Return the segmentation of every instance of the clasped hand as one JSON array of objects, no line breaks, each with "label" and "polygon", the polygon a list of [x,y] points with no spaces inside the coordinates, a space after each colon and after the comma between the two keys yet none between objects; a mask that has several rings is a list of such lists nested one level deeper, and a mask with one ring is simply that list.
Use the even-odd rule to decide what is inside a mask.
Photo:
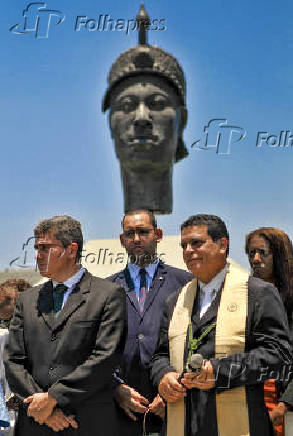
[{"label": "clasped hand", "polygon": [[165,405],[163,399],[158,394],[151,403],[147,399],[134,389],[129,386],[125,384],[120,384],[116,389],[115,394],[115,398],[120,406],[124,410],[128,417],[134,421],[138,420],[137,419],[133,412],[142,413],[149,411],[164,419],[165,409]]},{"label": "clasped hand", "polygon": [[211,389],[215,387],[215,381],[212,364],[209,360],[204,360],[199,374],[193,372],[189,373],[185,373],[180,381],[178,381],[180,375],[175,372],[170,372],[164,375],[160,382],[158,390],[160,394],[166,401],[171,402],[175,402],[182,399],[186,396],[186,390],[195,388],[203,390]]},{"label": "clasped hand", "polygon": [[60,408],[56,407],[57,401],[47,392],[45,393],[36,393],[28,397],[24,401],[24,403],[29,405],[27,412],[27,415],[31,417],[40,424],[45,424],[56,432],[63,430],[70,426],[76,429],[78,425],[73,416],[66,416]]}]

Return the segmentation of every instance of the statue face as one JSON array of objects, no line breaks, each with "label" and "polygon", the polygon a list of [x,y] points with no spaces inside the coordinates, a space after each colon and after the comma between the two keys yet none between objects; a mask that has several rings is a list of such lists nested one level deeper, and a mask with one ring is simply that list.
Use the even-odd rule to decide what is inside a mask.
[{"label": "statue face", "polygon": [[164,171],[173,164],[179,135],[182,131],[182,108],[179,103],[179,98],[171,86],[162,78],[151,75],[145,74],[129,77],[121,82],[113,91],[110,102],[110,127],[113,140],[114,138],[116,153],[124,170],[143,171],[153,170]]}]

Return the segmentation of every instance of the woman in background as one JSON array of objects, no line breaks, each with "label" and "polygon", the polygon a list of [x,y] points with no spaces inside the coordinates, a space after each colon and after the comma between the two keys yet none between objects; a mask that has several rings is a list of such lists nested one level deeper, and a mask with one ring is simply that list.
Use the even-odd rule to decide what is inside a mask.
[{"label": "woman in background", "polygon": [[3,403],[3,394],[6,401],[6,405],[9,411],[10,426],[5,425],[4,420],[0,415],[0,436],[13,436],[14,432],[14,427],[15,415],[18,407],[16,399],[10,390],[5,375],[5,371],[3,361],[3,351],[8,338],[10,321],[13,315],[15,303],[16,299],[20,293],[31,287],[30,283],[22,279],[9,279],[0,284],[0,383],[1,387],[0,392],[0,399],[2,399],[2,404],[0,401],[0,412],[5,418],[5,403]]},{"label": "woman in background", "polygon": [[[248,234],[246,240],[245,250],[247,254],[252,271],[252,275],[274,284],[278,290],[285,307],[288,319],[290,330],[292,331],[293,293],[293,248],[290,240],[286,233],[279,229],[272,227],[262,227]],[[275,428],[275,432],[277,436],[284,436],[284,414],[288,407],[286,403],[280,400],[280,391],[283,387],[273,379],[265,380],[264,388],[265,400],[270,416]]]}]

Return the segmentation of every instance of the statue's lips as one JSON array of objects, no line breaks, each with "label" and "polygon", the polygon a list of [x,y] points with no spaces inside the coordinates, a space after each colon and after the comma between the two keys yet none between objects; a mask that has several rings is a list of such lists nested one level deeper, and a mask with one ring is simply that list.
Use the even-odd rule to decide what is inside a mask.
[{"label": "statue's lips", "polygon": [[145,152],[152,151],[160,146],[160,142],[159,142],[157,137],[152,137],[154,138],[136,138],[128,142],[128,146],[132,151],[133,152]]},{"label": "statue's lips", "polygon": [[129,143],[132,144],[137,145],[135,144],[144,145],[150,143],[157,143],[159,139],[160,138],[156,135],[137,135],[139,136],[129,138]]}]

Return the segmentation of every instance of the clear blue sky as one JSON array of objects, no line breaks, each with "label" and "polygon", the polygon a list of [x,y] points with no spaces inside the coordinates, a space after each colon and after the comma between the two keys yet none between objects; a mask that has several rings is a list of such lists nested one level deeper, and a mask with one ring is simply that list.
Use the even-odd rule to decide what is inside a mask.
[{"label": "clear blue sky", "polygon": [[[187,84],[188,122],[184,137],[191,156],[174,166],[174,209],[172,215],[158,218],[166,234],[177,234],[180,223],[191,214],[202,212],[221,215],[230,229],[232,258],[247,266],[243,249],[245,233],[259,226],[270,225],[281,227],[293,238],[292,166],[293,147],[256,147],[257,131],[264,131],[278,136],[280,131],[293,130],[292,108],[293,104],[293,4],[290,0],[276,1],[189,0],[184,2],[171,0],[145,1],[146,8],[152,18],[165,19],[166,30],[149,32],[150,43],[164,48],[176,56],[184,68]],[[110,66],[119,54],[137,43],[137,32],[109,31],[74,31],[76,17],[81,15],[96,19],[103,13],[114,19],[132,19],[138,11],[140,1],[47,0],[47,8],[61,11],[66,19],[58,26],[51,25],[48,39],[35,38],[34,33],[14,34],[8,28],[23,21],[22,12],[29,3],[22,0],[1,0],[0,39],[2,60],[0,73],[1,117],[1,223],[0,268],[6,267],[10,260],[20,255],[22,243],[32,234],[32,228],[40,219],[62,213],[70,214],[81,220],[86,239],[115,238],[119,232],[123,203],[119,169],[108,128],[107,117],[101,111],[101,100],[106,88],[106,79]],[[190,147],[193,142],[203,136],[203,128],[211,118],[227,118],[228,124],[245,128],[246,137],[232,146],[230,155],[218,155],[214,149],[202,151]]]}]

